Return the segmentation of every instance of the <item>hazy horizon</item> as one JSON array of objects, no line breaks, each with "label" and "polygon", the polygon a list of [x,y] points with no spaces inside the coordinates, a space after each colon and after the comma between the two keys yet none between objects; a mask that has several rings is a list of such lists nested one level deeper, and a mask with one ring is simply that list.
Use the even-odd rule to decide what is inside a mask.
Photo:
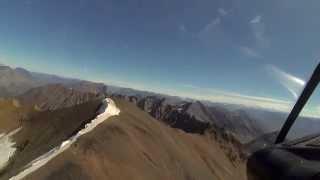
[{"label": "hazy horizon", "polygon": [[[162,95],[174,96],[182,98],[197,100],[204,101],[208,101],[212,103],[221,103],[233,105],[241,105],[253,108],[263,109],[273,111],[283,112],[287,113],[290,111],[291,105],[295,102],[288,102],[283,100],[279,100],[263,97],[257,97],[238,94],[234,93],[220,91],[210,92],[215,94],[215,96],[211,98],[199,97],[193,97],[190,93],[189,95],[177,94],[166,92],[153,91],[149,89],[141,89],[128,86],[109,83],[100,81],[96,81],[88,79],[82,79],[78,77],[67,76],[51,73],[35,71],[29,69],[21,66],[16,66],[5,63],[0,62],[0,65],[8,66],[13,69],[17,68],[21,68],[34,73],[41,73],[55,76],[68,79],[72,79],[83,80],[97,83],[101,83],[107,85],[122,88],[129,88],[135,90],[161,94]],[[314,117],[314,115],[310,115],[306,114],[305,116],[310,117]],[[207,91],[212,91],[211,89]],[[273,106],[278,105],[275,107]]]}]

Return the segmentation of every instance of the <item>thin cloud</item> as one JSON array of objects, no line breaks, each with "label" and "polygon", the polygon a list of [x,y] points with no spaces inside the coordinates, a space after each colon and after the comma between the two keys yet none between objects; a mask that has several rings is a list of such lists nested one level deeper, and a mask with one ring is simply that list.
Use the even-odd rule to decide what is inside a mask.
[{"label": "thin cloud", "polygon": [[257,16],[253,18],[253,19],[249,22],[253,24],[261,23],[262,17],[263,16]]},{"label": "thin cloud", "polygon": [[219,14],[218,17],[215,18],[206,25],[205,26],[201,32],[205,31],[209,31],[211,30],[216,26],[220,24],[222,19],[221,19],[222,17],[227,15],[228,13],[225,9],[221,8],[219,8],[218,11]]},{"label": "thin cloud", "polygon": [[203,30],[206,31],[211,31],[213,28],[221,23],[221,19],[219,17],[214,19],[209,23],[207,24]]},{"label": "thin cloud", "polygon": [[187,32],[187,30],[185,26],[186,25],[180,25],[179,30],[182,32]]},{"label": "thin cloud", "polygon": [[222,8],[218,8],[217,11],[218,12],[218,16],[212,19],[213,20],[209,22],[209,23],[204,26],[200,32],[199,30],[198,37],[203,38],[207,38],[208,33],[214,31],[215,28],[220,24],[221,24],[223,17],[229,14],[230,13],[226,11],[226,10]]},{"label": "thin cloud", "polygon": [[260,24],[256,24],[252,26],[253,31],[254,35],[255,38],[259,46],[265,47],[267,44],[267,38],[265,36],[265,25],[261,23]]},{"label": "thin cloud", "polygon": [[180,86],[187,88],[197,89],[198,87],[194,85],[190,84],[184,84]]},{"label": "thin cloud", "polygon": [[221,8],[220,9],[219,7],[218,12],[221,16],[225,16],[229,14],[228,13],[225,9]]},{"label": "thin cloud", "polygon": [[218,17],[212,20],[212,21],[205,25],[203,29],[198,33],[198,36],[201,37],[205,36],[210,32],[212,32],[215,28],[217,26],[221,23],[221,19]]},{"label": "thin cloud", "polygon": [[252,58],[262,58],[262,56],[255,50],[251,48],[243,46],[244,47],[240,47],[241,52],[247,56],[251,57]]},{"label": "thin cloud", "polygon": [[271,110],[275,111],[288,112],[289,112],[293,103],[293,102],[281,100],[276,99],[267,97],[252,96],[244,95],[236,93],[229,92],[213,89],[199,87],[192,85],[189,84],[185,85],[181,85],[188,88],[189,88],[190,92],[179,93],[182,94],[186,97],[198,99],[203,100],[208,100],[213,102],[229,104],[234,104],[241,105],[254,108],[259,108]]},{"label": "thin cloud", "polygon": [[252,28],[253,35],[256,40],[257,45],[259,48],[263,48],[268,47],[269,43],[269,42],[266,36],[266,30],[265,26],[266,26],[264,22],[263,21],[262,16],[259,15],[259,16],[254,17],[250,22],[251,30]]}]

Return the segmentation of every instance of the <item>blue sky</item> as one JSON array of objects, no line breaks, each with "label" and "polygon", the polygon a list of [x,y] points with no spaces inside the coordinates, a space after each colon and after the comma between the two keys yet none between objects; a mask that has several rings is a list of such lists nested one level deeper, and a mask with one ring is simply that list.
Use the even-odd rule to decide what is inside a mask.
[{"label": "blue sky", "polygon": [[299,0],[270,0],[266,1],[242,0],[141,0],[4,0],[0,2],[0,62],[15,66],[21,66],[32,70],[103,82],[111,84],[171,94],[225,102],[234,101],[250,104],[259,103],[263,106],[272,106],[272,103],[287,104],[294,101],[301,88],[289,77],[297,77],[303,80],[307,80],[320,57],[320,31],[319,10],[320,2],[316,0],[303,1]]}]

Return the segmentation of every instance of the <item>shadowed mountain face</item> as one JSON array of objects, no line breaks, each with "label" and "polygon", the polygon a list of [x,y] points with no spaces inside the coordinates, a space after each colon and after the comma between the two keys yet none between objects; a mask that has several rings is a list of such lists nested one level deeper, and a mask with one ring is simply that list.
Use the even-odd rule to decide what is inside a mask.
[{"label": "shadowed mountain face", "polygon": [[264,133],[264,131],[256,121],[243,110],[229,110],[221,106],[210,107],[205,105],[199,101],[192,101],[188,102],[180,100],[180,101],[175,100],[175,101],[170,100],[170,97],[152,96],[148,96],[140,98],[136,96],[132,96],[114,95],[136,104],[141,109],[145,111],[155,118],[168,124],[172,127],[180,129],[190,133],[197,133],[202,134],[211,127],[219,128],[222,131],[230,133],[239,140],[238,141],[244,144],[251,141]]},{"label": "shadowed mountain face", "polygon": [[116,103],[121,112],[119,116],[112,117],[99,126],[93,131],[83,136],[74,144],[68,149],[37,171],[26,177],[26,179],[39,180],[45,179],[49,180],[66,179],[93,179],[97,180],[102,179],[128,179],[147,180],[152,179],[156,180],[169,179],[182,180],[189,179],[210,180],[214,179],[221,180],[245,179],[244,166],[241,162],[235,159],[231,160],[227,155],[222,145],[212,136],[208,134],[203,135],[189,134],[179,130],[173,129],[154,119],[146,113],[140,110],[132,104],[122,100],[116,100]]},{"label": "shadowed mountain face", "polygon": [[[8,116],[3,119],[10,119],[10,123],[3,125],[1,120],[1,129],[4,133],[18,128],[22,128],[12,137],[12,141],[15,143],[16,151],[14,155],[11,159],[8,166],[4,169],[0,170],[0,179],[5,180],[21,171],[25,166],[35,159],[51,150],[76,133],[81,129],[96,116],[96,113],[101,103],[101,100],[91,100],[91,101],[70,107],[61,108],[57,110],[40,112],[34,110],[34,108],[23,106],[18,107],[7,104],[7,109],[14,109],[11,111],[17,112],[21,116],[16,118],[11,116]],[[1,108],[0,113],[4,111]],[[1,114],[3,118],[5,115]]]},{"label": "shadowed mountain face", "polygon": [[84,127],[84,125],[96,117],[98,109],[104,97],[100,94],[76,90],[59,84],[54,85],[50,85],[34,88],[19,96],[0,100],[0,134],[6,134],[15,130],[20,129],[15,135],[10,138],[13,143],[16,150],[14,155],[10,160],[9,165],[5,168],[0,170],[0,179],[7,179],[13,175],[17,174],[19,171],[33,160],[54,148]]},{"label": "shadowed mountain face", "polygon": [[60,109],[68,107],[73,107],[71,106],[82,104],[89,101],[97,99],[101,99],[104,97],[100,94],[91,93],[91,90],[85,91],[85,89],[78,91],[77,89],[71,88],[66,87],[60,84],[54,84],[36,88],[34,88],[19,96],[17,98],[19,102],[25,105],[30,105],[34,106],[38,110],[53,110]]},{"label": "shadowed mountain face", "polygon": [[11,69],[10,67],[6,66],[0,65],[0,97],[5,97],[12,96],[23,93],[29,89],[41,84],[39,81],[35,80],[29,72],[22,69]]},{"label": "shadowed mountain face", "polygon": [[64,84],[66,87],[76,90],[80,92],[86,93],[90,93],[98,95],[104,95],[107,90],[107,86],[101,83],[95,83],[87,81],[79,81],[77,82],[76,82]]}]

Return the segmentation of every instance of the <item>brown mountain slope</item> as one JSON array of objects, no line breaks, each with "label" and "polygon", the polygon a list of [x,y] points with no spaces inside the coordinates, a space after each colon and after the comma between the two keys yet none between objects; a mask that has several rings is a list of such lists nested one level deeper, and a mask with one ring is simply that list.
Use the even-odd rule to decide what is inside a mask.
[{"label": "brown mountain slope", "polygon": [[105,93],[107,89],[106,85],[105,85],[101,83],[96,83],[88,81],[80,81],[72,83],[64,84],[68,87],[76,90],[82,92],[87,92],[95,94],[103,94]]},{"label": "brown mountain slope", "polygon": [[13,99],[8,100],[0,99],[0,134],[5,133],[7,133],[16,129],[20,127],[21,126],[21,122],[22,120],[27,118],[32,114],[34,113],[34,109],[30,107],[26,106],[21,106],[21,104],[16,100],[11,100]]},{"label": "brown mountain slope", "polygon": [[[84,125],[96,117],[97,113],[96,113],[101,103],[101,100],[96,100],[71,107],[52,111],[43,111],[45,112],[34,111],[26,117],[20,120],[18,124],[10,125],[11,129],[21,127],[21,130],[17,134],[12,137],[12,141],[16,143],[15,147],[18,149],[11,160],[9,166],[2,170],[0,170],[0,179],[5,180],[21,171],[23,168],[33,160],[44,154],[60,144],[65,140],[69,138],[81,129],[82,129]],[[6,119],[13,120],[8,115]],[[2,118],[0,126],[2,129]],[[17,109],[23,109],[23,106]],[[18,111],[21,113],[26,111]],[[1,112],[5,113],[2,109]]]},{"label": "brown mountain slope", "polygon": [[64,152],[44,166],[26,178],[32,180],[58,180],[62,179],[67,180],[103,180],[107,179],[118,180],[126,179],[139,180],[197,180],[224,180],[245,179],[245,172],[243,163],[232,162],[227,156],[219,143],[215,142],[210,136],[202,135],[188,134],[179,130],[171,128],[156,120],[146,113],[140,110],[134,105],[122,100],[116,100],[116,104],[121,111],[120,116],[112,117],[99,126],[93,131],[88,134],[83,136],[74,144]]}]

